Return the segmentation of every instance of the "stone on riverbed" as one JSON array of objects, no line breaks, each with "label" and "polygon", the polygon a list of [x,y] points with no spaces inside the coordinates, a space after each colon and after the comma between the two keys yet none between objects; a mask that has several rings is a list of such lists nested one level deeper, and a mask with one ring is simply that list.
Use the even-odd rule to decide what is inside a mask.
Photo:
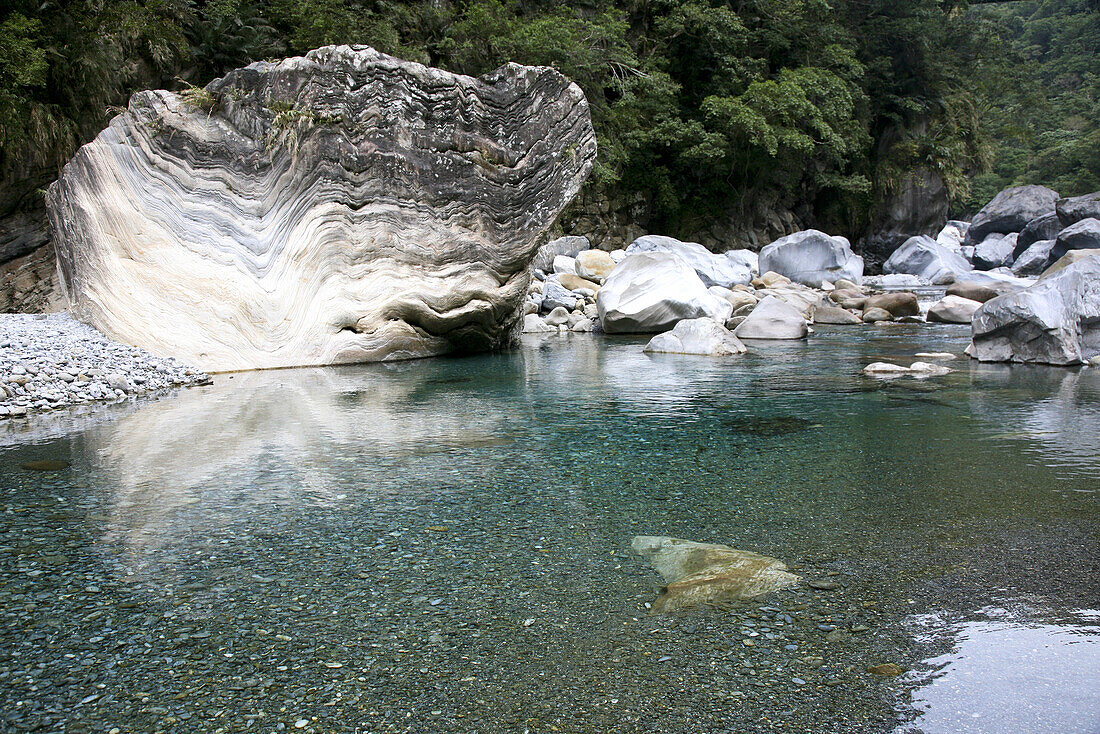
[{"label": "stone on riverbed", "polygon": [[877,362],[869,364],[861,371],[865,374],[875,377],[885,377],[908,376],[923,378],[944,375],[953,371],[942,365],[919,361],[915,361],[908,367],[891,363]]},{"label": "stone on riverbed", "polygon": [[131,96],[129,108],[68,164],[47,195],[63,286],[75,315],[121,341],[180,357],[207,370],[226,370],[402,359],[500,347],[513,339],[539,243],[589,175],[597,150],[588,104],[581,90],[552,68],[509,65],[476,79],[393,58],[363,46],[329,46],[274,63],[258,62],[211,82],[199,96],[151,90]]},{"label": "stone on riverbed", "polygon": [[645,252],[666,252],[674,254],[681,258],[695,270],[701,280],[708,286],[719,285],[727,288],[739,284],[748,284],[752,278],[752,267],[750,262],[740,258],[712,253],[700,244],[692,242],[684,242],[671,237],[656,235],[646,235],[636,239],[626,249],[627,255]]},{"label": "stone on riverbed", "polygon": [[776,296],[769,295],[758,303],[734,332],[739,339],[784,340],[805,338],[808,334],[808,324],[798,309]]},{"label": "stone on riverbed", "polygon": [[668,330],[681,320],[708,317],[723,324],[732,314],[732,304],[708,291],[695,271],[684,259],[670,252],[653,251],[631,254],[618,265],[607,279],[597,295],[596,302],[601,323],[606,333],[652,333]]},{"label": "stone on riverbed", "polygon": [[949,286],[946,290],[946,295],[951,295],[983,303],[1001,294],[998,291],[988,286],[966,281],[960,281]]},{"label": "stone on riverbed", "polygon": [[728,356],[744,353],[746,349],[736,336],[723,325],[709,318],[698,318],[679,321],[672,330],[655,336],[642,351],[650,353],[668,353],[713,356]]},{"label": "stone on riverbed", "polygon": [[820,288],[823,281],[833,282],[841,278],[859,283],[863,275],[864,263],[862,257],[854,254],[847,239],[839,236],[831,236],[820,231],[811,229],[791,234],[772,242],[761,250],[759,257],[759,268],[761,272],[774,271],[804,285]]},{"label": "stone on riverbed", "polygon": [[972,323],[972,342],[966,353],[981,361],[1033,362],[1060,365],[1082,364],[1100,353],[1100,257],[1087,257],[1043,278],[1032,287],[987,301],[975,314]]},{"label": "stone on riverbed", "polygon": [[957,252],[926,236],[917,236],[909,239],[896,250],[883,265],[883,272],[889,274],[894,273],[911,274],[925,279],[934,284],[946,284],[954,281],[957,275],[972,270],[970,263]]},{"label": "stone on riverbed", "polygon": [[917,316],[920,312],[918,300],[916,295],[910,292],[894,292],[870,296],[865,303],[864,308],[868,310],[877,308],[886,310],[893,317]]},{"label": "stone on riverbed", "polygon": [[599,250],[587,250],[576,255],[576,274],[582,278],[599,282],[603,282],[617,264],[606,251]]},{"label": "stone on riverbed", "polygon": [[949,295],[934,304],[930,307],[926,317],[929,322],[964,324],[969,324],[975,312],[982,306],[982,302]]},{"label": "stone on riverbed", "polygon": [[651,609],[654,614],[667,613],[761,596],[794,585],[801,578],[787,571],[787,565],[776,559],[723,545],[696,542],[661,536],[636,536],[632,543],[633,550],[648,561],[661,576],[665,583]]},{"label": "stone on riverbed", "polygon": [[833,306],[821,305],[814,310],[813,321],[816,324],[847,325],[854,325],[862,323],[862,319],[846,309]]}]

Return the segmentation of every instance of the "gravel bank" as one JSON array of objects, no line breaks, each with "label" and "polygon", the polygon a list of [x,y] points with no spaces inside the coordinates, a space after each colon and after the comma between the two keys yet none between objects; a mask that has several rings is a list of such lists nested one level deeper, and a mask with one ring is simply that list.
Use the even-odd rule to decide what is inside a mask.
[{"label": "gravel bank", "polygon": [[50,410],[97,401],[117,401],[167,388],[208,383],[209,376],[172,358],[161,358],[137,348],[113,342],[98,331],[73,319],[67,314],[40,315],[20,314],[0,314],[0,419],[23,417],[29,413]]}]

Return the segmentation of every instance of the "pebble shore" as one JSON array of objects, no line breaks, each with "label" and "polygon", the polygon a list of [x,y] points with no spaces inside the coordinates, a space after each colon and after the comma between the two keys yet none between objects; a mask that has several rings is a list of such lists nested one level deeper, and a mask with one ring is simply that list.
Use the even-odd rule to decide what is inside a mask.
[{"label": "pebble shore", "polygon": [[0,314],[0,419],[19,418],[29,414],[99,401],[118,401],[168,388],[209,383],[210,376],[173,358],[160,358],[138,348],[114,342],[98,331],[62,313],[49,315],[15,314]]}]

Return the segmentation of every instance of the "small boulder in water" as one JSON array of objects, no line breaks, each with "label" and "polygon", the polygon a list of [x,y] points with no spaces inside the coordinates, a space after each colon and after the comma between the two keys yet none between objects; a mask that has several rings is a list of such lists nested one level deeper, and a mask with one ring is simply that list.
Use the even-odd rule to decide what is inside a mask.
[{"label": "small boulder in water", "polygon": [[791,586],[799,581],[799,577],[788,572],[786,564],[776,559],[718,544],[701,543],[664,536],[636,536],[632,543],[633,550],[648,561],[666,582],[652,607],[652,613],[657,614],[756,597]]}]

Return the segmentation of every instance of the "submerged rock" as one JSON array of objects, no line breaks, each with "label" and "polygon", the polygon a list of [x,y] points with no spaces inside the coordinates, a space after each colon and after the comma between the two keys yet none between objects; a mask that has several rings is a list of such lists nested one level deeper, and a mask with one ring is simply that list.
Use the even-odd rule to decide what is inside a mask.
[{"label": "submerged rock", "polygon": [[891,363],[877,362],[869,364],[862,370],[864,374],[875,377],[890,377],[903,376],[926,377],[944,375],[953,371],[942,365],[919,361],[915,361],[908,367]]},{"label": "submerged rock", "polygon": [[799,581],[799,577],[787,571],[787,565],[776,559],[723,545],[702,543],[661,536],[636,536],[632,543],[633,550],[648,561],[661,576],[666,584],[652,605],[651,613],[669,613],[692,608],[756,597],[791,586]]},{"label": "submerged rock", "polygon": [[275,63],[258,62],[213,81],[197,95],[148,90],[132,96],[128,110],[75,155],[47,196],[63,284],[75,315],[118,340],[186,360],[207,370],[222,370],[402,359],[509,344],[521,317],[533,257],[542,238],[585,181],[595,158],[596,142],[584,93],[554,69],[510,64],[476,79],[389,57],[365,46],[330,46]]},{"label": "submerged rock", "polygon": [[736,336],[723,325],[709,318],[681,320],[672,330],[655,336],[642,351],[652,353],[670,353],[715,356],[728,356],[744,353],[746,349]]},{"label": "submerged rock", "polygon": [[972,324],[972,341],[966,353],[981,361],[1033,362],[1060,365],[1082,364],[1100,353],[1100,257],[1087,257],[1043,278],[1030,288],[995,298],[987,302],[975,313]]},{"label": "submerged rock", "polygon": [[707,317],[723,324],[732,314],[732,304],[709,291],[692,267],[679,256],[668,252],[642,252],[630,255],[617,265],[600,290],[596,302],[601,323],[606,333],[651,333],[669,330],[680,320]]},{"label": "submerged rock", "polygon": [[864,268],[863,258],[853,253],[848,239],[838,236],[831,236],[823,232],[811,229],[791,234],[772,242],[761,250],[759,257],[759,268],[761,272],[774,271],[804,285],[819,288],[823,281],[834,282],[841,278],[860,283]]}]

